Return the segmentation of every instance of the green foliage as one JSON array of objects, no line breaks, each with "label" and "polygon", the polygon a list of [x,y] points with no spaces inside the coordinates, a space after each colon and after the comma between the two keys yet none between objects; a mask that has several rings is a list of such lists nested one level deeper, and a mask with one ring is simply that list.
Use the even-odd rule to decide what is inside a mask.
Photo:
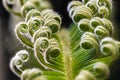
[{"label": "green foliage", "polygon": [[112,63],[113,61],[119,54],[120,43],[111,37],[113,32],[113,26],[110,20],[110,16],[112,9],[111,0],[83,0],[82,2],[78,1],[72,1],[68,4],[68,8],[69,15],[75,24],[72,24],[69,30],[65,29],[60,29],[61,23],[61,17],[55,12],[50,8],[52,8],[48,0],[20,0],[21,8],[20,6],[20,11],[17,12],[13,10],[15,9],[10,8],[7,4],[13,4],[16,2],[13,0],[3,0],[3,3],[5,7],[9,12],[14,14],[24,19],[25,20],[17,24],[15,29],[15,33],[17,37],[23,45],[27,46],[28,50],[22,50],[17,52],[15,56],[11,59],[10,66],[11,70],[18,76],[23,80],[106,80],[109,76],[110,72],[109,67]]}]

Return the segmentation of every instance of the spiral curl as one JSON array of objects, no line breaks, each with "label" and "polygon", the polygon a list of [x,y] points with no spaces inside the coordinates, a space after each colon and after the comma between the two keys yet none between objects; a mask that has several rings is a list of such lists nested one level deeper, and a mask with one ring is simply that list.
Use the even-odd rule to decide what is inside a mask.
[{"label": "spiral curl", "polygon": [[52,10],[50,9],[45,9],[47,10],[43,10],[41,13],[41,15],[44,19],[45,20],[45,24],[44,25],[49,27],[52,31],[52,33],[56,33],[60,28],[61,22],[62,21],[60,16]]},{"label": "spiral curl", "polygon": [[[8,5],[14,5],[12,6],[16,5],[16,0],[2,0],[3,5],[6,10],[11,13],[12,13],[17,16],[21,17],[20,11],[17,11],[15,10],[11,7]],[[22,2],[21,5],[23,4]]]},{"label": "spiral curl", "polygon": [[96,62],[93,67],[93,69],[96,73],[100,73],[95,77],[101,76],[99,77],[103,76],[101,77],[106,77],[107,78],[109,76],[110,72],[108,67],[105,63],[101,62]]},{"label": "spiral curl", "polygon": [[94,29],[94,33],[98,39],[99,40],[103,39],[102,38],[110,36],[110,34],[108,30],[102,26],[98,26]]},{"label": "spiral curl", "polygon": [[34,42],[40,37],[44,37],[51,38],[52,32],[50,28],[46,26],[41,26],[43,27],[39,27],[41,28],[39,29],[34,33],[33,38],[33,42]]},{"label": "spiral curl", "polygon": [[49,39],[45,37],[42,37],[38,38],[35,42],[34,48],[35,54],[35,56],[41,65],[46,69],[54,70],[56,69],[54,69],[56,65],[55,66],[54,59],[56,59],[56,56],[57,58],[60,53],[60,50],[58,42],[57,43],[56,39]]},{"label": "spiral curl", "polygon": [[100,17],[103,18],[109,18],[110,16],[110,14],[108,8],[107,8],[103,6],[101,8],[100,6],[98,12]]},{"label": "spiral curl", "polygon": [[112,10],[112,0],[97,0],[97,5],[101,7],[102,6],[103,6],[109,9],[110,14]]},{"label": "spiral curl", "polygon": [[34,32],[38,30],[40,27],[44,25],[44,20],[41,16],[38,16],[30,18],[30,20],[28,21],[29,31],[30,35],[31,34],[32,37],[34,33]]},{"label": "spiral curl", "polygon": [[33,9],[29,11],[26,15],[25,21],[27,22],[30,18],[38,16],[41,16],[40,11],[36,9]]},{"label": "spiral curl", "polygon": [[104,24],[101,18],[97,17],[95,17],[90,20],[90,25],[93,29],[97,27],[97,26],[104,25]]},{"label": "spiral curl", "polygon": [[111,36],[114,30],[112,23],[107,19],[103,18],[102,20],[104,24],[104,26],[109,32]]},{"label": "spiral curl", "polygon": [[50,19],[44,22],[46,23],[44,25],[49,27],[51,29],[52,33],[54,33],[58,32],[60,28],[60,24],[55,20],[54,19]]},{"label": "spiral curl", "polygon": [[82,31],[87,32],[85,31],[91,32],[92,30],[92,28],[90,26],[90,21],[87,19],[83,19],[79,21],[78,24],[78,29],[80,29]]},{"label": "spiral curl", "polygon": [[93,74],[86,70],[82,70],[75,79],[76,80],[97,80],[95,76]]},{"label": "spiral curl", "polygon": [[91,9],[85,6],[78,6],[73,13],[72,18],[72,20],[76,23],[77,23],[82,19],[91,19],[93,17],[93,13]]},{"label": "spiral curl", "polygon": [[96,47],[97,49],[98,43],[98,42],[94,34],[90,32],[86,32],[82,35],[81,39],[80,44],[81,47],[88,50],[94,47]]},{"label": "spiral curl", "polygon": [[67,11],[70,11],[71,8],[83,5],[83,3],[79,1],[72,1],[68,4]]},{"label": "spiral curl", "polygon": [[21,13],[23,17],[25,17],[27,13],[31,10],[36,8],[36,6],[32,3],[28,1],[28,2],[25,3],[21,8]]},{"label": "spiral curl", "polygon": [[26,22],[20,22],[22,23],[18,23],[16,26],[15,31],[17,37],[21,42],[22,43],[26,45],[27,46],[31,47],[32,49],[33,45],[32,38],[29,34],[29,28]]},{"label": "spiral curl", "polygon": [[105,37],[107,38],[102,39],[100,43],[100,49],[104,56],[105,55],[106,56],[111,55],[115,55],[119,52],[119,48],[116,42],[116,41],[109,37]]},{"label": "spiral curl", "polygon": [[34,68],[32,69],[28,69],[24,71],[23,72],[21,76],[21,80],[48,80],[46,78],[42,76],[42,71],[40,69]]},{"label": "spiral curl", "polygon": [[96,0],[89,0],[86,4],[86,6],[90,8],[92,11],[94,15],[98,13],[98,8],[100,7],[96,4]]},{"label": "spiral curl", "polygon": [[23,63],[27,62],[29,59],[29,54],[26,50],[22,50],[18,52],[17,52],[15,56],[11,59],[10,63],[10,67],[13,72],[18,76],[20,76],[24,69],[23,66],[22,68]]},{"label": "spiral curl", "polygon": [[48,48],[49,44],[49,42],[48,38],[44,37],[40,37],[36,40],[35,44],[37,44],[34,46],[38,47],[40,51],[43,51]]},{"label": "spiral curl", "polygon": [[62,21],[60,16],[52,10],[50,9],[46,9],[42,11],[41,14],[42,16],[46,21],[50,19],[54,19],[54,20],[58,21],[59,24],[61,24],[61,20]]},{"label": "spiral curl", "polygon": [[53,64],[54,59],[56,59],[59,55],[61,52],[60,47],[57,40],[53,38],[48,41],[50,41],[50,45],[46,52],[46,56],[45,56],[48,62],[52,62]]},{"label": "spiral curl", "polygon": [[51,8],[51,7],[50,3],[46,0],[19,0],[20,4],[21,4],[20,9],[21,10],[17,11],[13,9],[11,9],[13,8],[8,5],[14,5],[12,6],[16,5],[17,1],[13,0],[3,0],[3,4],[7,11],[8,11],[16,15],[17,16],[21,17],[25,17],[28,12],[33,9],[37,9],[41,11],[45,9],[47,9]]}]

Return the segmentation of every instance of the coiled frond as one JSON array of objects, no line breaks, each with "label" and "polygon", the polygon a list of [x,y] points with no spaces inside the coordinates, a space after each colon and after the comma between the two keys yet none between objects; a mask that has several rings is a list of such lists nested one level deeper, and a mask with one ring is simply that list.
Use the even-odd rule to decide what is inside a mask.
[{"label": "coiled frond", "polygon": [[43,27],[39,27],[41,28],[39,29],[34,33],[33,38],[34,42],[40,37],[45,37],[50,38],[52,34],[52,32],[50,28],[46,26],[41,26]]},{"label": "coiled frond", "polygon": [[108,77],[110,73],[109,69],[106,64],[105,64],[102,62],[98,62],[94,64],[93,69],[96,73],[99,73],[95,76],[98,77],[106,77],[107,78]]},{"label": "coiled frond", "polygon": [[96,4],[96,0],[89,0],[86,5],[87,6],[91,9],[94,14],[97,14],[98,12],[98,8],[100,7]]},{"label": "coiled frond", "polygon": [[94,31],[94,32],[96,36],[99,40],[105,37],[111,36],[110,35],[110,34],[108,30],[102,26],[97,26]]},{"label": "coiled frond", "polygon": [[42,71],[39,69],[35,68],[33,69],[29,69],[24,71],[21,76],[21,80],[38,80],[35,78],[39,77],[39,80],[47,80],[43,77],[40,78]]},{"label": "coiled frond", "polygon": [[[8,5],[15,5],[16,4],[16,0],[2,0],[4,8],[11,13],[12,13],[20,17],[21,17],[20,11],[16,11],[13,9],[11,9],[13,8]],[[21,6],[22,5],[25,3],[21,2]],[[20,1],[21,1],[22,0],[20,0]]]},{"label": "coiled frond", "polygon": [[98,17],[95,17],[91,19],[90,22],[90,26],[93,28],[95,28],[100,25],[103,25],[102,19]]},{"label": "coiled frond", "polygon": [[[49,39],[45,37],[41,37],[37,39],[35,43],[34,49],[35,53],[35,55],[37,59],[40,63],[42,65],[47,69],[53,69],[57,67],[53,67],[56,65],[54,63],[53,65],[53,61],[51,64],[52,59],[57,58],[55,57],[59,56],[60,52],[61,54],[60,49],[58,43],[59,42],[54,42],[51,40],[47,40]],[[56,41],[55,39],[54,41]]]},{"label": "coiled frond", "polygon": [[42,17],[40,16],[35,17],[30,18],[29,22],[28,20],[29,32],[30,33],[32,37],[34,33],[34,32],[38,30],[40,27],[44,25],[44,21]]},{"label": "coiled frond", "polygon": [[102,54],[106,56],[111,55],[115,55],[119,52],[119,48],[115,41],[111,38],[109,37],[105,37],[107,38],[102,39],[100,43],[101,48],[100,48],[102,53],[104,53]]},{"label": "coiled frond", "polygon": [[92,28],[90,26],[90,21],[87,19],[83,19],[79,21],[78,25],[78,29],[80,29],[82,31],[86,31],[91,32],[92,30]]},{"label": "coiled frond", "polygon": [[30,18],[34,17],[39,16],[41,15],[39,10],[35,9],[33,9],[29,11],[26,16],[25,21],[28,21]]},{"label": "coiled frond", "polygon": [[76,80],[97,80],[94,76],[93,74],[86,70],[82,70],[79,74],[75,79]]},{"label": "coiled frond", "polygon": [[45,9],[47,10],[43,10],[41,13],[42,17],[47,21],[47,20],[52,19],[56,20],[60,25],[61,23],[61,17],[56,13],[52,10],[50,9]]},{"label": "coiled frond", "polygon": [[52,31],[52,33],[56,33],[60,28],[60,24],[55,20],[54,19],[49,19],[51,20],[47,20],[45,23],[45,26],[48,26]]},{"label": "coiled frond", "polygon": [[58,56],[59,58],[59,56],[61,52],[60,47],[57,40],[55,39],[50,39],[50,45],[46,52],[46,58],[48,61],[49,62],[54,62],[54,58],[55,60]]},{"label": "coiled frond", "polygon": [[10,63],[10,67],[13,72],[18,76],[20,76],[24,69],[23,66],[22,68],[23,63],[27,62],[29,59],[29,55],[27,51],[25,50],[20,50],[22,51],[17,52],[15,56],[11,59]]},{"label": "coiled frond", "polygon": [[84,4],[83,3],[79,1],[71,1],[68,5],[67,10],[69,11],[74,7],[80,6]]},{"label": "coiled frond", "polygon": [[32,3],[28,2],[24,4],[21,8],[21,12],[22,16],[24,16],[25,17],[27,13],[31,10],[36,8],[36,6]]},{"label": "coiled frond", "polygon": [[112,0],[97,0],[97,5],[101,7],[102,6],[103,6],[109,9],[109,10],[111,14],[112,6]]},{"label": "coiled frond", "polygon": [[104,26],[109,32],[111,36],[114,30],[112,23],[107,19],[103,18],[102,20],[104,24]]},{"label": "coiled frond", "polygon": [[91,10],[91,9],[85,6],[78,6],[73,13],[72,18],[72,20],[76,23],[80,21],[82,19],[91,19],[93,15],[93,14]]},{"label": "coiled frond", "polygon": [[81,38],[80,45],[82,48],[86,49],[90,49],[94,47],[97,47],[98,45],[97,39],[96,38],[94,34],[89,32],[87,32],[83,34]]},{"label": "coiled frond", "polygon": [[99,7],[98,13],[99,11],[99,16],[103,18],[109,18],[110,16],[110,14],[108,8],[107,8],[103,6],[101,7]]},{"label": "coiled frond", "polygon": [[22,22],[18,24],[17,25],[15,29],[16,35],[21,42],[30,47],[33,47],[33,44],[31,36],[29,34],[29,28],[26,22]]}]

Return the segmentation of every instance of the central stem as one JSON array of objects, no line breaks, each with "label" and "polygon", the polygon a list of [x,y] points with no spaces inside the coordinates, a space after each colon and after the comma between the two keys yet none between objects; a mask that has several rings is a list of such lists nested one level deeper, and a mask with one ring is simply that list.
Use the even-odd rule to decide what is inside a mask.
[{"label": "central stem", "polygon": [[70,46],[70,42],[69,35],[67,30],[63,29],[64,30],[61,30],[60,34],[59,34],[62,47],[63,53],[64,64],[65,70],[66,80],[73,80],[72,71],[72,63],[71,65],[72,61],[71,54]]}]

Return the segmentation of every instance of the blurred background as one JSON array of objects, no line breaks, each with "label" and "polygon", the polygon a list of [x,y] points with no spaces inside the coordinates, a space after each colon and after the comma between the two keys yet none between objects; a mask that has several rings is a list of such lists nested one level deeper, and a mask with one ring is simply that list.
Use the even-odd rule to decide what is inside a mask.
[{"label": "blurred background", "polygon": [[[11,58],[12,57],[13,57],[16,52],[21,48],[18,47],[22,44],[19,44],[19,41],[17,41],[15,36],[14,29],[15,24],[11,25],[9,24],[11,21],[10,22],[11,16],[4,8],[2,4],[2,0],[0,0],[0,80],[20,80],[19,78],[12,73],[9,67],[9,62]],[[72,21],[71,20],[68,15],[67,10],[67,4],[72,0],[50,0],[51,4],[53,5],[53,9],[61,15],[62,19],[63,20],[62,25],[68,28]],[[111,19],[115,28],[114,35],[114,39],[118,40],[119,42],[120,40],[120,0],[113,0],[113,10],[112,17]],[[111,71],[111,72],[110,76],[108,80],[120,80],[120,75],[119,77],[120,69],[120,59],[118,59],[114,62],[113,66],[110,67]]]}]

